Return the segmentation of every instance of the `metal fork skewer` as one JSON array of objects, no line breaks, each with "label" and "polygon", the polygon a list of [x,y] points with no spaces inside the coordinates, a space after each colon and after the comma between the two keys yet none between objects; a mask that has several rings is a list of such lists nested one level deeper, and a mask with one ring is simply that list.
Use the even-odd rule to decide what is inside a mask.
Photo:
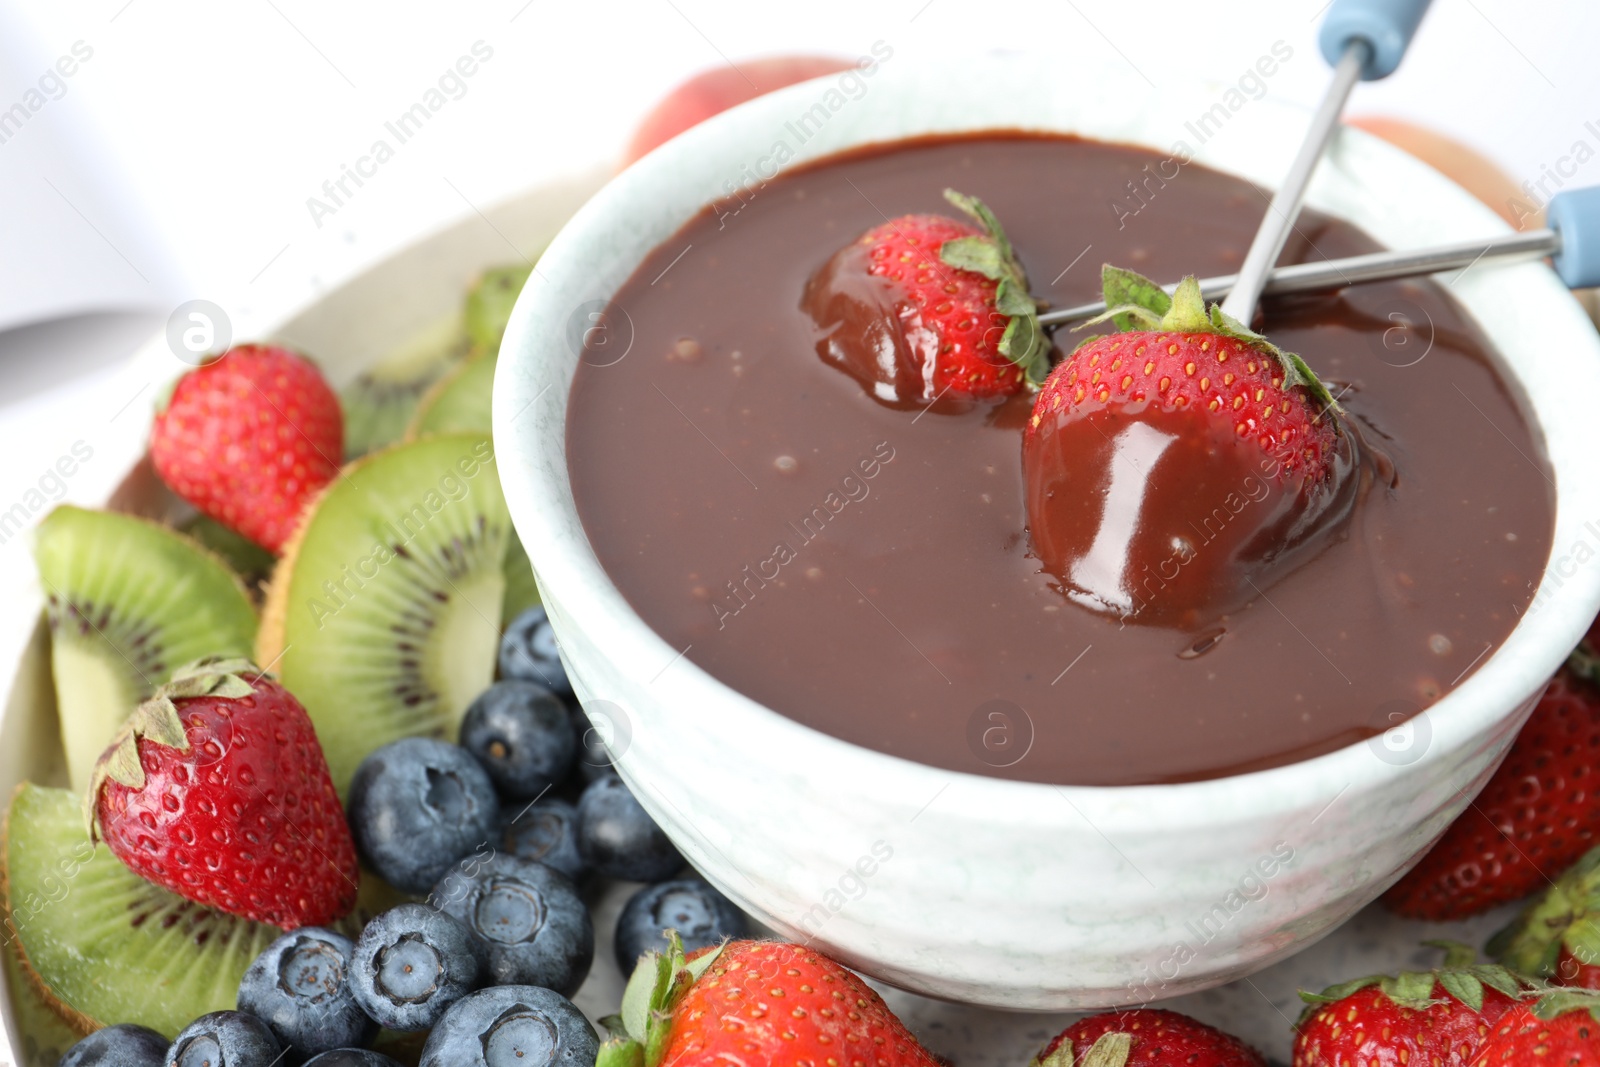
[{"label": "metal fork skewer", "polygon": [[1238,274],[1238,279],[1222,305],[1222,311],[1248,326],[1267,276],[1280,254],[1299,214],[1306,189],[1338,125],[1340,115],[1371,54],[1371,49],[1365,40],[1357,38],[1350,41],[1335,67],[1332,80],[1285,179],[1273,196]]},{"label": "metal fork skewer", "polygon": [[[1306,263],[1276,268],[1266,275],[1259,288],[1260,296],[1331,290],[1365,282],[1424,275],[1482,264],[1502,264],[1559,255],[1563,244],[1559,233],[1549,228],[1488,240],[1467,241],[1420,250],[1375,252],[1341,259]],[[1106,311],[1103,301],[1041,313],[1040,321],[1046,328],[1086,321]],[[1219,276],[1199,280],[1202,296],[1209,301],[1235,293],[1242,274]],[[1175,285],[1165,287],[1171,292]]]}]

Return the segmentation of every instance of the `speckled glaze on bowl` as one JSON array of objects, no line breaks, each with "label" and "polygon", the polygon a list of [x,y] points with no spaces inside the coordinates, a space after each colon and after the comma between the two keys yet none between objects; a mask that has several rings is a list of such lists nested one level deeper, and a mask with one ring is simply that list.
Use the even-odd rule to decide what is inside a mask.
[{"label": "speckled glaze on bowl", "polygon": [[[1181,140],[1197,161],[1270,187],[1286,169],[1307,115],[1270,99],[1246,102],[1198,144],[1194,124],[1227,88],[1197,81],[1154,90],[1124,67],[1011,56],[987,60],[961,78],[894,58],[881,65],[855,100],[832,77],[794,87],[727,112],[658,150],[602,189],[553,241],[517,307],[502,350],[494,398],[495,440],[512,515],[531,555],[577,689],[612,742],[617,768],[691,861],[731,898],[769,924],[896,986],[951,1000],[1025,1009],[1086,1008],[1175,996],[1254,972],[1324,935],[1385,889],[1465,805],[1496,765],[1544,683],[1600,606],[1600,565],[1577,563],[1577,546],[1600,547],[1600,482],[1585,471],[1600,435],[1585,398],[1600,392],[1600,340],[1572,297],[1542,265],[1470,271],[1454,283],[1521,381],[1545,437],[1558,490],[1555,548],[1537,606],[1464,684],[1417,719],[1413,734],[1359,745],[1279,769],[1184,785],[1110,788],[1054,787],[947,772],[855,747],[795,723],[718,682],[654,633],[632,610],[596,561],[574,508],[565,449],[565,403],[588,320],[647,254],[705,204],[781,167],[865,143],[925,133],[993,128],[1047,129],[1171,150]],[[1490,211],[1432,170],[1369,136],[1345,130],[1318,174],[1309,202],[1357,224],[1392,248],[1504,232]],[[1544,373],[1551,352],[1562,353],[1563,380]],[[795,123],[820,105],[803,141]]]}]

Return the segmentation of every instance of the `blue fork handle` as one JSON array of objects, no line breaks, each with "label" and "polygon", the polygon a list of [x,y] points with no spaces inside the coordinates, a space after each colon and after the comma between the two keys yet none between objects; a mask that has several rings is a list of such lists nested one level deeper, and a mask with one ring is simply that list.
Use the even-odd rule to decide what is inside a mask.
[{"label": "blue fork handle", "polygon": [[1547,225],[1560,235],[1560,249],[1552,257],[1552,265],[1565,284],[1572,289],[1600,287],[1600,186],[1560,192],[1552,198],[1546,209]]},{"label": "blue fork handle", "polygon": [[1367,49],[1361,72],[1362,80],[1371,81],[1386,77],[1397,68],[1431,0],[1334,0],[1321,25],[1318,44],[1329,65],[1336,65],[1351,43],[1358,40],[1366,43]]}]

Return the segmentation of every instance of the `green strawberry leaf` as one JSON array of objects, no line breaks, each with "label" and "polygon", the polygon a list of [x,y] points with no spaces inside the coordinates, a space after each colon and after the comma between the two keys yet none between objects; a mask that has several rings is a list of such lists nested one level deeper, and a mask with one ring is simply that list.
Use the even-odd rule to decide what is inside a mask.
[{"label": "green strawberry leaf", "polygon": [[636,1041],[612,1038],[601,1045],[594,1067],[645,1067],[644,1048]]},{"label": "green strawberry leaf", "polygon": [[940,260],[953,268],[969,271],[996,282],[995,309],[1009,320],[998,346],[999,352],[1021,369],[1027,382],[1034,387],[1042,384],[1050,369],[1050,341],[1038,319],[1038,306],[1031,296],[1026,276],[999,221],[981,200],[946,188],[945,199],[976,221],[985,231],[984,235],[961,237],[945,242],[940,249]]},{"label": "green strawberry leaf", "polygon": [[1541,1020],[1548,1021],[1575,1011],[1587,1011],[1596,1021],[1600,1023],[1600,995],[1592,991],[1579,989],[1551,989],[1540,997],[1531,1008],[1533,1014]]},{"label": "green strawberry leaf", "polygon": [[1356,992],[1381,982],[1387,976],[1379,975],[1371,975],[1330,986],[1319,992],[1299,991],[1300,998],[1314,1009],[1324,1004],[1338,1002]]},{"label": "green strawberry leaf", "polygon": [[1035,1055],[1030,1061],[1028,1067],[1074,1067],[1074,1053],[1073,1046],[1070,1040],[1062,1040],[1057,1046],[1046,1055]]},{"label": "green strawberry leaf", "polygon": [[1480,964],[1470,968],[1471,973],[1484,985],[1494,989],[1513,999],[1520,998],[1525,992],[1525,982],[1507,968],[1498,965]]},{"label": "green strawberry leaf", "polygon": [[[1398,976],[1386,977],[1379,983],[1384,994],[1395,1003],[1414,1010],[1422,1010],[1434,1003],[1433,990],[1440,977],[1434,972],[1401,972]],[[1481,1005],[1481,987],[1477,996]]]},{"label": "green strawberry leaf", "polygon": [[1102,265],[1102,285],[1104,300],[1108,308],[1114,308],[1124,305],[1133,305],[1152,313],[1158,320],[1168,312],[1173,298],[1156,282],[1136,272],[1116,267],[1108,263]]},{"label": "green strawberry leaf", "polygon": [[1203,332],[1215,328],[1207,312],[1197,281],[1191,274],[1183,279],[1172,296],[1170,305],[1160,322],[1160,329],[1182,333]]},{"label": "green strawberry leaf", "polygon": [[997,245],[1003,260],[1015,261],[1014,251],[998,219],[980,199],[959,192],[948,187],[944,192],[945,199],[980,224]]},{"label": "green strawberry leaf", "polygon": [[1099,1038],[1085,1055],[1082,1067],[1125,1067],[1131,1051],[1132,1035],[1124,1032],[1107,1032]]},{"label": "green strawberry leaf", "polygon": [[940,249],[941,260],[947,265],[974,272],[997,282],[1006,280],[1011,276],[999,247],[992,238],[970,236],[948,240]]},{"label": "green strawberry leaf", "polygon": [[1469,973],[1457,970],[1450,970],[1440,973],[1438,982],[1456,1000],[1477,1012],[1482,1011],[1484,996],[1483,983]]}]

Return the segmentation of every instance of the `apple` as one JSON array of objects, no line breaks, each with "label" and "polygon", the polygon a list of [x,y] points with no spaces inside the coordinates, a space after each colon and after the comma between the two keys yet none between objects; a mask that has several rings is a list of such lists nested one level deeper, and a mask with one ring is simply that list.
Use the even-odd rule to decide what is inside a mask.
[{"label": "apple", "polygon": [[624,165],[630,164],[673,137],[721,112],[746,101],[792,84],[854,68],[856,63],[848,59],[820,56],[786,55],[739,61],[736,65],[730,63],[699,73],[671,90],[641,121],[630,140],[624,158]]}]

